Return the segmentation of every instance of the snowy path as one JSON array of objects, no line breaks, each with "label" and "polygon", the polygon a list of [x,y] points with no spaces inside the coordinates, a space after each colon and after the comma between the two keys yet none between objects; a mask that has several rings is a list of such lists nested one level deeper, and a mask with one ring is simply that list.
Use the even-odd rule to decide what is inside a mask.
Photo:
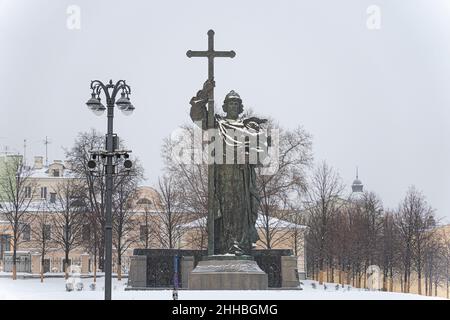
[{"label": "snowy path", "polygon": [[[317,285],[315,290],[312,286],[313,281],[303,281],[303,286],[304,290],[272,290],[250,291],[200,291],[180,290],[178,294],[180,300],[190,299],[191,300],[213,300],[217,299],[224,300],[234,299],[239,300],[300,300],[304,299],[309,300],[361,299],[380,300],[396,300],[437,299],[435,298],[411,294],[379,292],[373,292],[351,288],[350,290],[340,288],[336,292],[334,284],[329,284],[326,291],[322,286]],[[86,299],[103,299],[104,294],[102,290],[104,278],[97,279],[97,287],[95,291],[89,290],[89,285],[93,282],[92,279],[82,279],[84,286],[84,291],[65,292],[65,280],[60,278],[51,278],[45,279],[44,283],[40,283],[40,279],[19,279],[15,281],[9,278],[0,278],[0,300],[13,299],[27,300],[28,299],[75,300]],[[129,291],[125,291],[126,279],[120,282],[113,278],[113,291],[112,298],[118,300],[167,300],[172,299],[172,290]]]}]

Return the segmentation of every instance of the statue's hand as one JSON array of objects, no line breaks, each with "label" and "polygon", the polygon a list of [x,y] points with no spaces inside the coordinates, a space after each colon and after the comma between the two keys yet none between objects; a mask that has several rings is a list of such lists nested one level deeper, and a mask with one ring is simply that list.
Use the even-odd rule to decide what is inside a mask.
[{"label": "statue's hand", "polygon": [[267,119],[262,119],[255,117],[251,117],[243,120],[244,125],[246,125],[253,122],[254,123],[258,124],[259,125],[263,123],[267,122]]},{"label": "statue's hand", "polygon": [[261,130],[260,129],[260,125],[263,123],[267,122],[267,119],[262,119],[255,117],[249,117],[251,118],[244,119],[243,122],[244,126],[249,127],[257,131]]},{"label": "statue's hand", "polygon": [[203,91],[205,91],[207,93],[211,91],[215,86],[215,81],[213,80],[206,80],[203,86]]}]

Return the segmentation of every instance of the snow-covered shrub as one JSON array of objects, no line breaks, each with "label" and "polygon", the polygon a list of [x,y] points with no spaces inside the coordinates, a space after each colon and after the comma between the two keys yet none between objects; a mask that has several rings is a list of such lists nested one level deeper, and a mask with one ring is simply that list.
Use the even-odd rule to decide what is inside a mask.
[{"label": "snow-covered shrub", "polygon": [[69,292],[74,290],[74,286],[72,281],[70,280],[72,279],[68,279],[66,282],[65,286],[66,290],[67,291]]},{"label": "snow-covered shrub", "polygon": [[83,283],[80,281],[75,283],[75,287],[77,291],[82,291],[84,287]]},{"label": "snow-covered shrub", "polygon": [[312,288],[315,289],[316,289],[316,283],[312,282],[314,283],[311,283]]},{"label": "snow-covered shrub", "polygon": [[91,283],[89,286],[89,288],[93,291],[97,290],[96,289],[96,283]]}]

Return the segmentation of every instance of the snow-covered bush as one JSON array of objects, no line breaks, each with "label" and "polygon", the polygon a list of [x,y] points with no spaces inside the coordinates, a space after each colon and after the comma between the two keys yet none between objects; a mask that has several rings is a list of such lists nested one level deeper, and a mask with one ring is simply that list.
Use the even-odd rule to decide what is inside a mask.
[{"label": "snow-covered bush", "polygon": [[66,290],[67,291],[69,292],[74,290],[73,281],[72,283],[71,279],[68,279],[66,282],[65,286]]},{"label": "snow-covered bush", "polygon": [[82,291],[84,287],[83,283],[81,281],[81,280],[75,283],[75,287],[77,291]]}]

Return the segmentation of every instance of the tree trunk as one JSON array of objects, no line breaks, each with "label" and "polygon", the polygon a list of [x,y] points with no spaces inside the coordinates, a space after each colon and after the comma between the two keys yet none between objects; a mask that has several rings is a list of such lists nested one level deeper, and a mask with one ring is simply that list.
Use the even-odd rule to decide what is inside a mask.
[{"label": "tree trunk", "polygon": [[95,284],[96,281],[96,277],[97,267],[97,256],[95,252],[94,254],[94,265],[93,263],[94,271],[94,276],[93,280]]},{"label": "tree trunk", "polygon": [[40,282],[43,283],[44,279],[44,256],[42,255],[41,259],[40,274]]},{"label": "tree trunk", "polygon": [[322,285],[323,283],[323,275],[324,271],[320,270],[319,271],[319,284]]},{"label": "tree trunk", "polygon": [[418,276],[418,294],[421,295],[422,293],[422,281],[421,274],[419,271]]},{"label": "tree trunk", "polygon": [[410,272],[408,272],[407,282],[405,283],[405,287],[407,291],[405,292],[410,293]]},{"label": "tree trunk", "polygon": [[117,250],[117,262],[118,260],[117,273],[118,281],[121,281],[121,275],[122,257],[122,249],[120,241],[120,238],[119,240],[119,244]]},{"label": "tree trunk", "polygon": [[13,272],[12,279],[15,280],[17,279],[17,273],[16,262],[16,258],[17,242],[15,241],[14,240],[13,257]]},{"label": "tree trunk", "polygon": [[65,254],[65,261],[64,266],[65,278],[67,281],[68,277],[68,272],[69,262],[68,264],[69,258],[69,253],[66,249]]},{"label": "tree trunk", "polygon": [[[104,249],[104,245],[100,244],[99,248],[98,249],[98,266],[101,271],[104,272],[104,253],[105,255]],[[103,243],[104,241],[102,240],[101,242]]]},{"label": "tree trunk", "polygon": [[447,263],[446,274],[446,298],[449,299],[449,276],[450,278],[449,270],[449,266]]},{"label": "tree trunk", "polygon": [[446,298],[449,299],[449,281],[448,279],[449,275],[447,275],[446,286]]},{"label": "tree trunk", "polygon": [[432,280],[432,276],[430,273],[429,284],[429,296],[432,296],[433,284]]},{"label": "tree trunk", "polygon": [[12,279],[15,280],[17,279],[16,265],[14,261],[13,266],[13,272]]}]

